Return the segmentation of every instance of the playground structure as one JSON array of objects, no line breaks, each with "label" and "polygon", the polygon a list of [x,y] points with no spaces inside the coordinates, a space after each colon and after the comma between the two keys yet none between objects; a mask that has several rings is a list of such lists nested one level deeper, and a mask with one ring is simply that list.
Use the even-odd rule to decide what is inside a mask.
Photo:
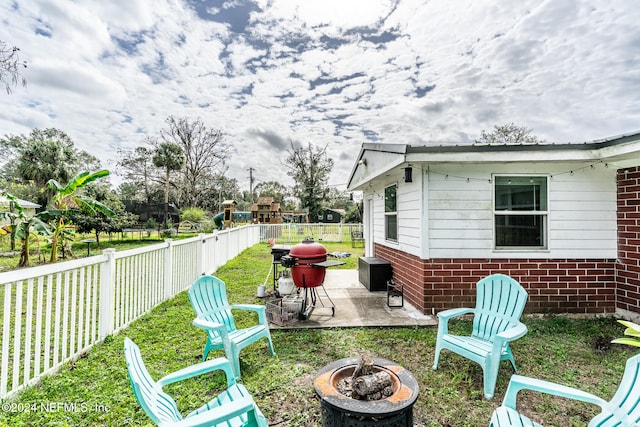
[{"label": "playground structure", "polygon": [[251,210],[251,218],[253,223],[268,224],[280,224],[282,221],[282,211],[280,203],[275,202],[273,197],[259,197],[257,202],[252,205]]},{"label": "playground structure", "polygon": [[235,223],[243,221],[238,221],[240,218],[237,217],[235,211],[238,203],[234,200],[224,200],[222,204],[223,211],[215,215],[214,220],[215,226],[220,230],[233,227]]}]

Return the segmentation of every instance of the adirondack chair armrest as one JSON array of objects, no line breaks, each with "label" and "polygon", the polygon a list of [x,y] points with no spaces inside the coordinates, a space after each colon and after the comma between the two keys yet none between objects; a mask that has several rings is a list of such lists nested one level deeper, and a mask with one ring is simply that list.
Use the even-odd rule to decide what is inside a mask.
[{"label": "adirondack chair armrest", "polygon": [[474,308],[454,308],[439,312],[437,315],[439,321],[438,328],[438,336],[448,334],[448,323],[450,319],[456,317],[476,312]]},{"label": "adirondack chair armrest", "polygon": [[500,333],[496,334],[496,339],[505,342],[510,342],[522,337],[527,334],[528,328],[522,323],[518,323],[517,325],[504,331]]},{"label": "adirondack chair armrest", "polygon": [[235,304],[230,307],[233,309],[248,310],[255,311],[258,315],[260,324],[267,324],[266,313],[266,306],[257,304]]},{"label": "adirondack chair armrest", "polygon": [[226,327],[222,324],[208,320],[203,317],[206,313],[199,316],[194,319],[192,323],[195,326],[205,330],[212,330],[210,329],[217,330],[221,334],[227,334]]},{"label": "adirondack chair armrest", "polygon": [[234,304],[230,306],[233,309],[239,309],[248,310],[259,311],[264,310],[267,308],[263,305],[255,304]]},{"label": "adirondack chair armrest", "polygon": [[206,410],[200,413],[194,415],[190,415],[177,422],[172,422],[170,426],[189,427],[202,427],[216,425],[222,425],[228,423],[230,419],[239,416],[252,410],[256,410],[256,418],[259,418],[259,412],[252,397],[247,395],[233,400],[232,402],[228,402],[212,410]]},{"label": "adirondack chair armrest", "polygon": [[157,383],[162,387],[165,385],[204,374],[216,370],[221,370],[225,372],[228,387],[232,386],[236,382],[232,366],[228,359],[223,357],[219,357],[209,361],[202,362],[186,367],[167,375],[160,379]]},{"label": "adirondack chair armrest", "polygon": [[231,343],[229,336],[229,333],[226,327],[222,324],[208,320],[203,317],[207,314],[205,313],[194,319],[192,323],[193,325],[202,329],[209,333],[210,331],[214,331],[218,333],[226,352],[230,349]]},{"label": "adirondack chair armrest", "polygon": [[438,320],[448,322],[452,318],[461,316],[467,314],[471,314],[475,312],[475,308],[461,308],[455,308],[442,311],[437,314]]},{"label": "adirondack chair armrest", "polygon": [[597,405],[604,409],[607,402],[597,396],[587,392],[571,387],[546,381],[514,374],[511,378],[502,405],[503,406],[516,410],[516,401],[517,393],[522,390],[531,390],[561,397],[580,401]]}]

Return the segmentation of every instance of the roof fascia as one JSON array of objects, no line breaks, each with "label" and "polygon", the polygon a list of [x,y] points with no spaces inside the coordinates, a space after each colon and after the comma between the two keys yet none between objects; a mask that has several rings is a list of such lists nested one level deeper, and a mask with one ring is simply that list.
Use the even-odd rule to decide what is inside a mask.
[{"label": "roof fascia", "polygon": [[[362,146],[349,178],[347,188],[349,191],[360,190],[370,181],[380,176],[401,164],[405,161],[405,154],[408,146],[405,144],[383,144],[365,143]],[[377,164],[373,159],[378,153],[383,156],[387,154],[387,158],[392,157],[381,164]]]},{"label": "roof fascia", "polygon": [[[367,143],[363,144],[357,159],[351,172],[347,186],[348,190],[359,190],[364,188],[366,184],[396,167],[407,162],[438,163],[511,163],[567,161],[572,162],[605,162],[614,163],[618,167],[627,167],[640,164],[640,131],[597,140],[579,143],[523,144],[516,145],[512,144],[491,145],[485,144],[458,145],[454,144],[428,145],[387,144]],[[385,163],[376,169],[371,165],[367,165],[363,160],[370,158],[373,153],[397,154],[397,158]],[[366,168],[375,169],[370,171]]]}]

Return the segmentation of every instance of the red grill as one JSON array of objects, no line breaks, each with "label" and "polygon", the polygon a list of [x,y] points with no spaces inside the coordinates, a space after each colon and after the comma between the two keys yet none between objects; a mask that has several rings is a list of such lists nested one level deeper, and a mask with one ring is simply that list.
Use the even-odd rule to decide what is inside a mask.
[{"label": "red grill", "polygon": [[[327,267],[314,265],[326,261],[327,257],[327,251],[325,247],[310,238],[306,238],[299,244],[292,246],[288,256],[284,256],[282,260],[283,265],[291,268],[291,275],[295,285],[299,287],[311,288],[321,286],[324,281]],[[285,260],[284,258],[291,258]]]},{"label": "red grill", "polygon": [[293,282],[296,287],[304,289],[304,293],[302,305],[302,309],[299,315],[299,319],[306,320],[318,301],[325,307],[324,302],[320,299],[320,295],[316,292],[316,288],[322,287],[327,300],[330,305],[325,306],[332,309],[332,317],[335,313],[335,307],[329,296],[324,288],[324,281],[326,273],[326,268],[343,264],[344,262],[333,260],[327,261],[327,251],[324,246],[316,242],[311,238],[306,238],[299,244],[292,246],[288,255],[282,256],[280,260],[283,267],[290,268]]}]

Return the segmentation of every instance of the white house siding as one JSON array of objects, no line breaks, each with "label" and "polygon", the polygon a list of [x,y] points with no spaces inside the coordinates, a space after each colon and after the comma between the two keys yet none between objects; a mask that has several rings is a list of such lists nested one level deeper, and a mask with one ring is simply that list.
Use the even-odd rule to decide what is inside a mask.
[{"label": "white house siding", "polygon": [[384,187],[373,188],[373,201],[372,199],[373,207],[373,233],[375,242],[384,242]]},{"label": "white house siding", "polygon": [[492,189],[486,172],[477,170],[473,167],[445,166],[433,166],[428,174],[429,197],[427,203],[429,211],[429,220],[423,224],[429,228],[430,246],[428,257],[433,258],[452,258],[485,257],[491,256],[493,223],[492,214]]},{"label": "white house siding", "polygon": [[[529,258],[533,257],[556,258],[616,258],[616,196],[615,167],[607,168],[602,165],[592,168],[584,164],[489,164],[456,166],[452,165],[432,165],[428,177],[428,225],[430,240],[429,258]],[[548,250],[534,251],[497,251],[493,249],[493,215],[492,210],[493,184],[489,182],[493,173],[508,174],[550,174],[549,190]]]},{"label": "white house siding", "polygon": [[[421,172],[419,168],[414,167],[412,183],[404,183],[402,169],[393,171],[383,183],[365,192],[365,197],[372,194],[374,215],[373,221],[374,235],[374,242],[391,247],[417,256],[421,255],[423,240],[423,233],[422,220],[424,211],[423,206]],[[398,185],[397,192],[398,226],[398,242],[394,242],[385,240],[384,213],[384,188],[394,183]]]},{"label": "white house siding", "polygon": [[398,191],[398,238],[400,246],[404,251],[413,254],[419,254],[421,249],[422,241],[422,228],[421,224],[422,220],[423,206],[422,200],[423,196],[421,176],[421,172],[419,168],[413,166],[413,179],[411,183],[405,183],[402,178],[399,180]]}]

